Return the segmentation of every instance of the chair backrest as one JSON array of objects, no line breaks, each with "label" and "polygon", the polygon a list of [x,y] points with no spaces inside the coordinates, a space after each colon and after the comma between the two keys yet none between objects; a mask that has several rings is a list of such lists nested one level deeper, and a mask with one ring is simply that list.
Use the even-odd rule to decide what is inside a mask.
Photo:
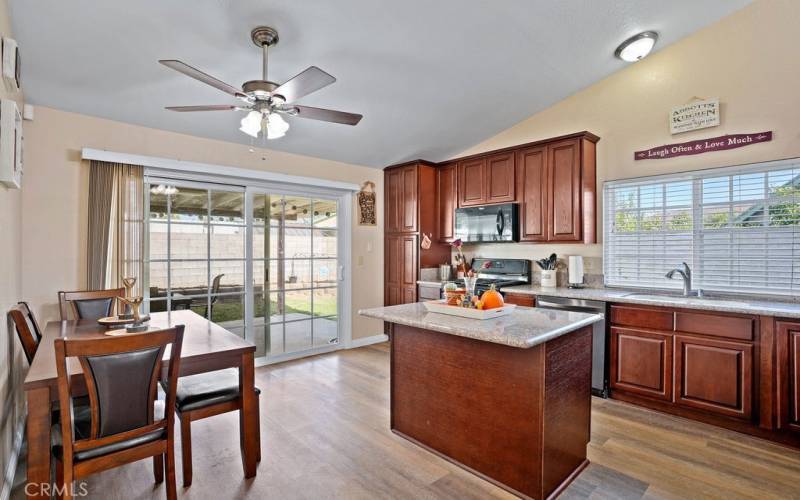
[{"label": "chair backrest", "polygon": [[[111,444],[166,429],[171,439],[174,417],[175,394],[177,382],[184,326],[178,325],[169,329],[115,337],[84,339],[56,338],[55,349],[65,465],[71,465],[73,452]],[[66,359],[76,357],[80,362],[89,397],[91,416],[91,429],[88,437],[75,438],[73,426],[71,385]],[[168,345],[170,346],[170,358],[168,362],[165,419],[154,422],[154,406],[157,395],[158,378],[161,373],[163,356]]]},{"label": "chair backrest", "polygon": [[22,345],[28,364],[32,363],[33,358],[38,348],[39,343],[41,339],[41,332],[31,310],[25,302],[20,302],[8,312],[8,316],[13,322],[19,339]]},{"label": "chair backrest", "polygon": [[226,275],[224,274],[219,274],[214,277],[212,281],[211,293],[215,295],[216,294],[218,293],[221,285],[221,279]]},{"label": "chair backrest", "polygon": [[69,310],[71,310],[73,319],[98,319],[112,315],[116,306],[117,298],[125,296],[125,288],[117,288],[117,289],[82,291],[58,292],[61,320],[69,320]]}]

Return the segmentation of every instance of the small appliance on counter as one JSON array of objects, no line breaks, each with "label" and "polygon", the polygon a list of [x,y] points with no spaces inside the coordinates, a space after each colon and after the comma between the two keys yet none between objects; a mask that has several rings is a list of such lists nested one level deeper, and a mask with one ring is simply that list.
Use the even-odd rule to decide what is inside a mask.
[{"label": "small appliance on counter", "polygon": [[569,288],[585,288],[584,277],[584,269],[583,256],[568,256],[568,284]]},{"label": "small appliance on counter", "polygon": [[480,242],[514,242],[519,241],[519,208],[517,203],[457,208],[455,212],[455,237],[465,243]]}]

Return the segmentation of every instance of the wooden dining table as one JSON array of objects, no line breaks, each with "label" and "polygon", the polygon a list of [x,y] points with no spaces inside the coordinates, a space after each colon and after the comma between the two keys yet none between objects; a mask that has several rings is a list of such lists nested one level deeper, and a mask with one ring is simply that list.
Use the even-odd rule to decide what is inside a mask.
[{"label": "wooden dining table", "polygon": [[[260,445],[257,441],[258,410],[254,384],[254,363],[255,345],[190,310],[151,313],[150,323],[151,331],[185,324],[180,365],[180,375],[184,376],[230,368],[238,368],[240,389],[242,400],[240,415],[240,445],[245,478],[256,477],[257,455]],[[71,321],[52,321],[47,323],[42,338],[24,382],[27,404],[27,433],[28,449],[26,494],[28,498],[44,498],[48,496],[48,487],[37,487],[51,483],[51,415],[54,403],[58,398],[54,340],[60,337],[75,339],[110,338],[108,329],[93,320],[75,320]],[[86,391],[79,361],[75,359],[68,359],[68,368],[74,389]]]}]

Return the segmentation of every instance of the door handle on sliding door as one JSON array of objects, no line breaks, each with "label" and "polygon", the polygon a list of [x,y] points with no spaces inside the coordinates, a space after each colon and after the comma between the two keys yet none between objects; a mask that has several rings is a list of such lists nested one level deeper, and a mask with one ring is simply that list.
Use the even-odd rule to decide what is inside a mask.
[{"label": "door handle on sliding door", "polygon": [[344,267],[343,265],[339,265],[338,268],[338,279],[339,281],[343,281],[344,279]]}]

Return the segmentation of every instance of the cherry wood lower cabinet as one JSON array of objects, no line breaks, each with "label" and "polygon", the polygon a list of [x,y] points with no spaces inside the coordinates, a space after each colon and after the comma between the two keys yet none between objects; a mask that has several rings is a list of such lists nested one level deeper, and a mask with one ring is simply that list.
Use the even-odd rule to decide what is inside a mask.
[{"label": "cherry wood lower cabinet", "polygon": [[753,391],[753,347],[752,343],[724,341],[712,339],[675,335],[676,404],[748,420],[752,418]]},{"label": "cherry wood lower cabinet", "polygon": [[612,390],[621,390],[662,400],[671,401],[673,396],[672,387],[672,371],[673,339],[671,335],[639,330],[611,327],[611,350],[610,361],[612,369],[612,376],[610,384]]},{"label": "cherry wood lower cabinet", "polygon": [[777,336],[778,382],[777,386],[778,394],[778,418],[780,428],[800,434],[800,322],[777,321]]},{"label": "cherry wood lower cabinet", "polygon": [[521,497],[538,499],[553,498],[588,464],[586,453],[590,435],[592,327],[585,327],[531,348],[519,348],[392,323],[390,331],[391,347],[391,430],[397,434]]},{"label": "cherry wood lower cabinet", "polygon": [[800,448],[800,321],[781,320],[774,317],[627,304],[609,304],[610,360],[610,397],[634,404],[731,429]]},{"label": "cherry wood lower cabinet", "polygon": [[535,296],[527,294],[509,293],[507,291],[504,295],[504,302],[510,304],[514,304],[520,306],[531,307],[535,307]]}]

